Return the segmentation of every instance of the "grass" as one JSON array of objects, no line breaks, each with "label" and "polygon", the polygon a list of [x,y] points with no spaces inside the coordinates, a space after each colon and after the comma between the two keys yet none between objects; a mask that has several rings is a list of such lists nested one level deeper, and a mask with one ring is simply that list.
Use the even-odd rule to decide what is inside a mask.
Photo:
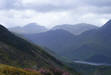
[{"label": "grass", "polygon": [[41,73],[32,71],[27,71],[23,69],[10,66],[6,65],[0,64],[0,75],[41,75]]}]

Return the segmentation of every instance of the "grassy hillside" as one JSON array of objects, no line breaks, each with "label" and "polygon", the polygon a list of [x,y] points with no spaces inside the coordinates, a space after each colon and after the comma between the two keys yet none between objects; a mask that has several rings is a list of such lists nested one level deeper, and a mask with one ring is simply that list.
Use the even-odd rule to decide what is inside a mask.
[{"label": "grassy hillside", "polygon": [[58,69],[56,68],[57,69],[52,68],[54,69],[49,69],[43,68],[36,70],[37,69],[25,68],[19,68],[7,65],[1,64],[0,65],[0,75],[70,75],[70,73],[65,71],[65,70]]},{"label": "grassy hillside", "polygon": [[34,45],[23,39],[18,37],[12,33],[7,30],[6,28],[1,25],[0,26],[0,63],[5,64],[6,64],[19,67],[26,68],[33,68],[37,69],[44,68],[50,69],[48,68],[58,68],[66,70],[72,72],[73,70],[73,74],[79,75],[78,74],[75,70],[71,69],[67,66],[61,62],[51,55],[46,52],[45,50],[38,46]]},{"label": "grassy hillside", "polygon": [[[36,63],[38,66],[39,67],[46,66],[48,67],[52,65],[62,64],[62,63],[58,61],[53,57],[47,53],[41,48],[38,46],[36,46],[30,43],[25,40],[20,38],[9,32],[6,28],[2,27],[1,26],[0,32],[1,36],[0,34],[0,50],[1,60],[0,58],[1,63],[12,64],[10,65],[15,64],[19,66],[23,66],[21,67],[26,66],[34,66]],[[49,64],[51,65],[48,65]]]}]

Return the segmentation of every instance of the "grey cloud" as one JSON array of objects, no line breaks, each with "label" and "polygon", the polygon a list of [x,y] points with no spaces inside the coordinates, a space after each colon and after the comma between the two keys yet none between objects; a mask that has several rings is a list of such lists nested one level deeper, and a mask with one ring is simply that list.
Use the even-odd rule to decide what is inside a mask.
[{"label": "grey cloud", "polygon": [[106,7],[111,6],[111,0],[85,0],[82,2],[85,2],[89,5],[101,7]]},{"label": "grey cloud", "polygon": [[111,7],[99,7],[97,8],[96,6],[96,9],[93,9],[95,13],[100,14],[111,14]]},{"label": "grey cloud", "polygon": [[[48,3],[44,3],[44,4],[38,4],[38,3],[31,4],[29,3],[29,4],[23,4],[23,3],[19,2],[19,5],[18,6],[17,5],[15,9],[32,9],[40,12],[49,12],[49,11],[64,11],[64,10],[70,10],[78,6],[75,5],[75,3],[73,3],[73,1],[71,0],[70,1],[72,1],[72,3],[71,4],[68,4],[66,2],[64,2],[64,0],[58,0],[59,1],[59,3],[56,3],[54,4],[52,1]],[[67,0],[65,0],[65,1],[67,1]],[[52,3],[51,2],[52,2]],[[73,3],[73,4],[72,3]]]},{"label": "grey cloud", "polygon": [[25,9],[31,9],[36,10],[40,12],[47,12],[54,11],[58,11],[71,10],[73,8],[66,6],[56,6],[48,4],[40,6],[32,6],[22,7]]},{"label": "grey cloud", "polygon": [[[57,0],[61,3],[57,4],[53,4],[53,1],[51,5],[51,3],[40,4],[42,5],[34,3],[35,4],[32,4],[28,3],[30,4],[24,4],[20,1],[22,0],[9,0],[11,1],[7,0],[2,0],[0,1],[4,2],[4,7],[3,5],[0,9],[5,9],[3,10],[12,9],[19,9],[20,10],[31,9],[42,12],[55,11],[60,11],[73,9],[78,6],[76,4],[78,3],[74,3],[73,0],[70,0],[71,4],[64,3],[64,0],[60,0],[61,1]],[[65,0],[66,1],[68,0]]]},{"label": "grey cloud", "polygon": [[[79,12],[83,12],[87,13],[91,12],[94,13],[109,14],[111,13],[111,0],[57,0],[59,1],[55,4],[54,5],[54,1],[48,0],[50,1],[51,1],[51,2],[43,4],[35,4],[37,3],[32,4],[28,3],[30,4],[26,4],[22,3],[22,0],[1,0],[0,1],[4,2],[3,3],[3,4],[0,8],[1,9],[9,10],[12,9],[21,10],[30,9],[35,10],[41,12],[57,11],[66,11],[70,10],[74,11],[73,10],[75,11],[80,8],[84,8],[78,11]],[[69,3],[66,2],[69,1]]]},{"label": "grey cloud", "polygon": [[0,1],[2,5],[1,4],[0,9],[13,9],[14,7],[14,2],[15,4],[16,0],[0,0]]}]

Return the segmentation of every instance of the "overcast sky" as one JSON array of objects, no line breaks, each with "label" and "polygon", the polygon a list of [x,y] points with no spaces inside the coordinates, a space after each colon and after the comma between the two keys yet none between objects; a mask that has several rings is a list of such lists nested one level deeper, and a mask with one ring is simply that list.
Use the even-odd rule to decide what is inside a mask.
[{"label": "overcast sky", "polygon": [[110,19],[111,19],[111,0],[0,0],[0,23],[3,24],[8,27],[18,26],[22,26],[29,23],[34,22],[35,22],[41,25],[48,27],[52,27],[56,25],[65,24],[70,24],[83,23],[87,23],[94,24],[98,26],[100,26],[104,24],[104,23]]}]

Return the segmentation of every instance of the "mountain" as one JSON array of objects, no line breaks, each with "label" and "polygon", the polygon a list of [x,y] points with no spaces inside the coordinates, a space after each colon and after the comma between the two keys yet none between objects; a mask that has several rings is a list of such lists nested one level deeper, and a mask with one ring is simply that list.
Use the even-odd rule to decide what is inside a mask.
[{"label": "mountain", "polygon": [[[23,65],[26,66],[24,65],[28,66],[27,65],[31,66],[37,63],[38,61],[38,66],[42,64],[43,66],[47,65],[46,62],[48,63],[50,60],[52,61],[51,59],[52,57],[46,53],[45,52],[43,49],[38,46],[33,45],[25,40],[16,36],[12,33],[10,32],[4,27],[0,25],[0,35],[1,33],[0,38],[0,54],[1,56],[0,63],[11,64],[17,64],[21,66]],[[49,61],[46,60],[46,58],[49,58]],[[38,59],[39,61],[36,60]],[[55,58],[54,60],[56,60]],[[9,62],[10,61],[12,62]],[[51,62],[50,63],[51,65]]]},{"label": "mountain", "polygon": [[[82,60],[86,60],[90,58],[92,59],[91,57],[94,57],[96,54],[96,56],[98,55],[102,55],[101,60],[100,58],[96,58],[92,60],[98,60],[97,62],[99,61],[103,61],[104,64],[105,63],[109,63],[111,64],[109,61],[106,61],[105,62],[104,60],[104,56],[106,58],[107,56],[107,60],[110,60],[111,56],[110,54],[111,52],[111,45],[110,47],[111,41],[111,37],[110,39],[111,35],[111,20],[109,21],[105,24],[105,25],[98,29],[85,32],[82,34],[78,36],[77,36],[75,40],[73,40],[73,42],[68,48],[64,48],[66,52],[64,52],[68,54],[67,56],[70,58]],[[96,61],[93,61],[89,60],[92,62],[96,62]]]},{"label": "mountain", "polygon": [[38,43],[39,45],[48,47],[51,51],[52,50],[62,56],[68,57],[69,59],[76,60],[86,60],[86,61],[90,60],[91,62],[95,62],[97,61],[91,61],[90,59],[90,58],[94,57],[96,59],[94,59],[93,60],[98,60],[97,62],[100,61],[101,61],[101,64],[103,60],[103,63],[110,63],[110,61],[105,61],[101,57],[101,59],[97,58],[97,59],[95,57],[95,56],[99,55],[103,56],[103,58],[108,58],[106,59],[109,60],[110,60],[111,56],[110,54],[111,52],[111,45],[110,47],[111,41],[111,20],[109,21],[103,26],[99,28],[90,30],[82,33],[83,34],[77,35],[76,36],[71,34],[72,33],[68,33],[65,29],[64,32],[65,33],[67,33],[67,35],[64,35],[63,32],[58,32],[61,30],[50,31],[43,33],[31,35],[24,35],[25,37],[26,38],[37,44]]},{"label": "mountain", "polygon": [[33,68],[37,69],[44,68],[59,68],[65,70],[71,71],[72,73],[72,70],[75,75],[79,75],[78,74],[75,70],[70,69],[72,68],[66,67],[68,66],[64,64],[60,61],[48,53],[43,49],[40,47],[36,45],[34,45],[23,39],[15,35],[9,31],[4,26],[0,25],[0,63],[2,64],[6,64],[18,67],[27,68]]},{"label": "mountain", "polygon": [[35,23],[32,23],[28,24],[23,27],[17,27],[9,28],[10,31],[21,34],[27,34],[38,33],[47,31],[48,29]]},{"label": "mountain", "polygon": [[37,34],[24,34],[23,36],[28,39],[34,43],[44,47],[46,47],[52,50],[58,54],[60,54],[64,51],[61,49],[60,51],[60,48],[64,48],[65,45],[64,44],[70,43],[71,40],[74,39],[74,35],[69,32],[65,30],[59,29],[55,30],[52,30],[45,32]]},{"label": "mountain", "polygon": [[79,23],[81,24],[69,25],[68,24],[60,25],[56,26],[52,28],[52,30],[61,29],[67,30],[68,31],[75,35],[79,35],[84,32],[87,31],[94,29],[97,29],[98,27],[94,25],[83,23]]}]

